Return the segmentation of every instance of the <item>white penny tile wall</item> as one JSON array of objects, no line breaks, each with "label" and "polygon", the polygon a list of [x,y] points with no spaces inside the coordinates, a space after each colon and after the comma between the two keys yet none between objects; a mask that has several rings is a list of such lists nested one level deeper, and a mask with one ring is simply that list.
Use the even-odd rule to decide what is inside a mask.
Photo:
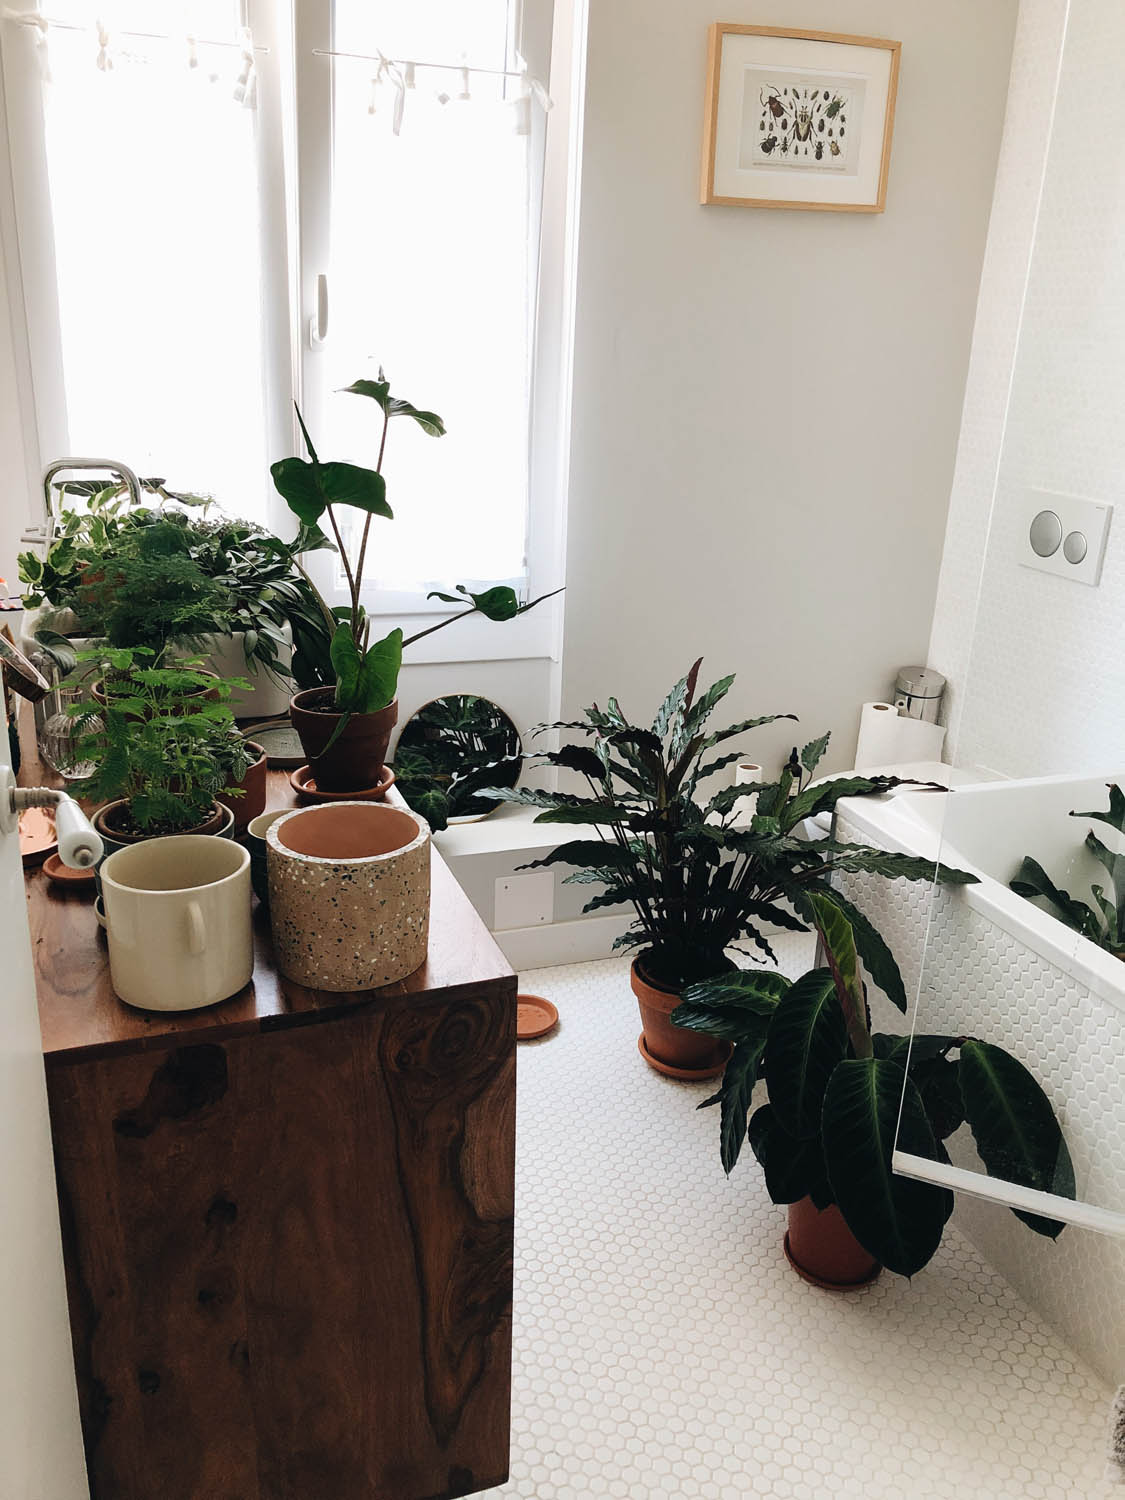
[{"label": "white penny tile wall", "polygon": [[[520,1048],[518,1086],[516,1291],[512,1475],[495,1500],[650,1500],[826,1500],[1102,1500],[1117,1492],[1102,1480],[1108,1390],[954,1228],[934,1261],[911,1282],[886,1274],[861,1294],[844,1297],[810,1288],[793,1275],[781,1251],[785,1212],[770,1203],[752,1157],[727,1180],[718,1161],[716,1111],[695,1109],[711,1086],[675,1083],[648,1070],[635,1050],[639,1024],[624,959],[524,973],[522,988],[551,997],[562,1015],[556,1034]],[[807,942],[786,937],[778,950],[787,972],[800,973],[812,959]]]}]

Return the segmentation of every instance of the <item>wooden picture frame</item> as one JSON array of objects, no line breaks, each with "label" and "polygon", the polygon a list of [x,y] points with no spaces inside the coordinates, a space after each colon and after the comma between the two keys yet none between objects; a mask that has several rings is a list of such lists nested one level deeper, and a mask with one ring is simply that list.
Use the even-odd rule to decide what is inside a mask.
[{"label": "wooden picture frame", "polygon": [[898,41],[820,31],[714,22],[709,29],[706,94],[700,200],[702,204],[825,211],[879,213],[885,209],[901,49]]}]

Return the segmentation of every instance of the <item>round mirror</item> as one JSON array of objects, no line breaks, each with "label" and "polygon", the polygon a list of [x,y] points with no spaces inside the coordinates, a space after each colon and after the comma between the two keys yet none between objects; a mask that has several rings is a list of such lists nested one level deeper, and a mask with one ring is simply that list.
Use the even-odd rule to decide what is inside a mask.
[{"label": "round mirror", "polygon": [[494,811],[499,804],[479,798],[476,793],[485,787],[515,787],[520,777],[522,750],[520,735],[512,719],[492,701],[475,695],[449,695],[428,702],[407,720],[399,736],[393,760],[397,787],[409,805],[439,831],[448,824],[480,819]]}]

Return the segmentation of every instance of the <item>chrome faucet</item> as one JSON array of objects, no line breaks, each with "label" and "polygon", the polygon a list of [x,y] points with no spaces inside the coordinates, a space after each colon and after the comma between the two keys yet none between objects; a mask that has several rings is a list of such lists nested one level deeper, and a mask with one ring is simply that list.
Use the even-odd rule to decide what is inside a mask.
[{"label": "chrome faucet", "polygon": [[103,471],[115,476],[125,485],[129,492],[132,504],[136,506],[141,503],[141,485],[135,473],[129,466],[118,460],[83,457],[67,457],[54,460],[45,467],[42,480],[45,517],[43,527],[32,527],[21,539],[29,542],[50,541],[53,512],[51,489],[52,482],[59,473],[67,471]]}]

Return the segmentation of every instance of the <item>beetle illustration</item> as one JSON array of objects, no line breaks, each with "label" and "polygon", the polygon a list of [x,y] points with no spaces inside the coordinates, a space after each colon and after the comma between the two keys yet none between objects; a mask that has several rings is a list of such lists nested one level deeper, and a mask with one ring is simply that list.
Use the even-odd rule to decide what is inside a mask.
[{"label": "beetle illustration", "polygon": [[809,157],[809,143],[813,146],[812,156],[817,163],[825,161],[824,138],[828,138],[830,158],[838,158],[843,154],[834,136],[844,136],[845,109],[849,97],[822,87],[766,84],[758,91],[762,112],[758,128],[763,132],[770,130],[759,142],[764,156]]}]

